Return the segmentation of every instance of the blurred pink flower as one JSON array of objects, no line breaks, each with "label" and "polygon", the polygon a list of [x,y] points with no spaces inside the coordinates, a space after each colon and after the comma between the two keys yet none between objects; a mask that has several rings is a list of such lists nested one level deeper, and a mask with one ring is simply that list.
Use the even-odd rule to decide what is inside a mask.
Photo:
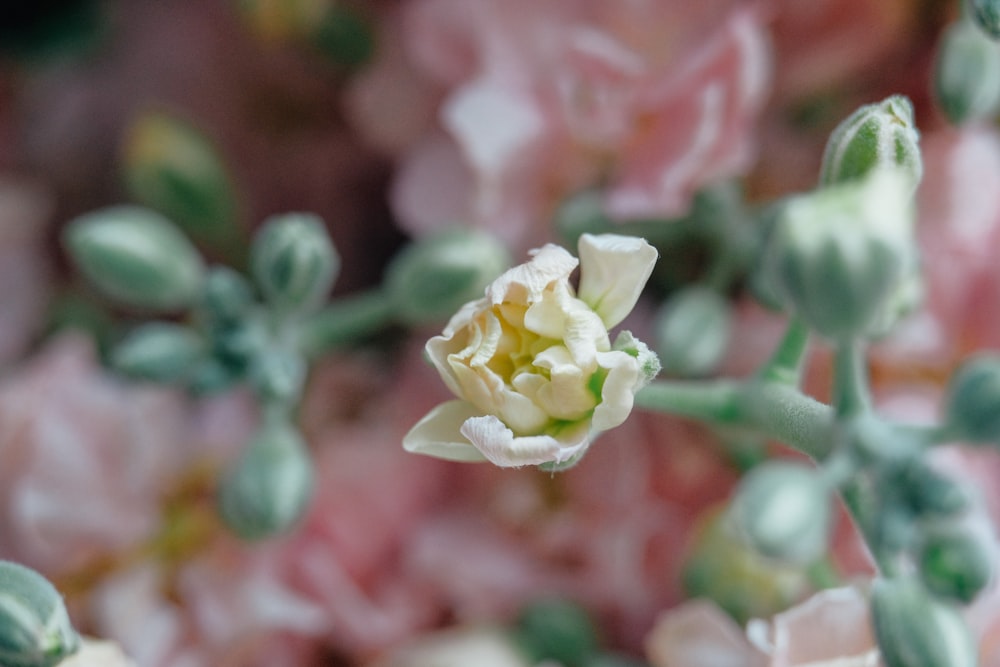
[{"label": "blurred pink flower", "polygon": [[943,383],[953,367],[975,349],[1000,347],[1000,267],[993,250],[1000,242],[1000,134],[988,127],[972,126],[961,130],[943,129],[928,135],[922,140],[925,174],[918,196],[918,237],[921,249],[925,296],[923,306],[893,331],[884,345],[875,348],[876,372],[904,379],[929,379]]},{"label": "blurred pink flower", "polygon": [[[636,1],[612,6],[591,0],[568,0],[464,3],[453,0],[416,0],[401,7],[396,39],[405,46],[405,54],[392,47],[357,81],[348,102],[358,126],[376,144],[403,152],[393,192],[393,207],[404,229],[417,235],[451,224],[484,225],[521,247],[547,238],[547,220],[560,200],[577,189],[607,184],[607,208],[614,217],[669,216],[684,212],[695,189],[748,168],[754,152],[751,131],[768,87],[769,58],[757,3],[722,0],[701,3]],[[436,127],[419,128],[409,120],[403,133],[393,117],[378,112],[402,97],[417,118],[426,118],[428,106],[437,98]],[[425,78],[427,89],[417,89],[408,78],[414,71]]]},{"label": "blurred pink flower", "polygon": [[881,665],[870,627],[866,594],[854,588],[827,589],[768,621],[756,619],[749,623],[745,634],[733,620],[707,599],[690,601],[662,614],[646,641],[647,653],[654,667],[874,667]]},{"label": "blurred pink flower", "polygon": [[0,283],[4,286],[0,294],[0,366],[13,361],[26,351],[34,336],[40,332],[48,306],[52,280],[50,260],[45,246],[53,204],[48,193],[33,183],[3,177],[0,181]]}]

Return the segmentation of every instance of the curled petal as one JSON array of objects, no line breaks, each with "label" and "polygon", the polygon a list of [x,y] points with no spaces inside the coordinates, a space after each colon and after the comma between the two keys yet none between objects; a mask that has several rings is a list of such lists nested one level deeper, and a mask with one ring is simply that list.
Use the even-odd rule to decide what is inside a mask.
[{"label": "curled petal", "polygon": [[481,414],[470,404],[464,401],[454,400],[439,404],[417,423],[406,435],[403,440],[404,449],[412,453],[418,453],[455,461],[480,462],[487,459],[461,434],[462,425],[468,420]]},{"label": "curled petal", "polygon": [[652,271],[658,254],[655,248],[641,238],[610,234],[596,235],[585,234],[580,237],[579,248],[581,275],[578,296],[599,315],[607,328],[613,327],[622,321],[634,307]]},{"label": "curled petal", "polygon": [[578,424],[561,434],[560,439],[550,435],[526,436],[518,437],[495,416],[489,415],[467,419],[460,429],[461,434],[465,436],[485,458],[500,467],[518,467],[526,465],[536,465],[553,462],[561,463],[583,452],[590,444],[589,429],[586,423]]},{"label": "curled petal", "polygon": [[524,304],[531,304],[540,300],[545,289],[551,282],[567,280],[580,261],[563,248],[553,244],[547,244],[541,248],[533,251],[531,261],[510,269],[494,281],[486,290],[486,298],[494,305],[507,301]]},{"label": "curled petal", "polygon": [[643,377],[637,360],[625,352],[617,351],[598,353],[598,364],[609,371],[602,387],[602,401],[594,408],[593,419],[593,430],[604,431],[618,426],[624,422],[632,410],[634,399],[634,394],[643,383]]}]

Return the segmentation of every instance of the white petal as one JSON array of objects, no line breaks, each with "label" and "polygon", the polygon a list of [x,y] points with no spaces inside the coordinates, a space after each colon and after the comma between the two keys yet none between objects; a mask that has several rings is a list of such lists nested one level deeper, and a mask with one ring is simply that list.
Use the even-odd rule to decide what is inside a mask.
[{"label": "white petal", "polygon": [[515,437],[512,431],[493,415],[467,419],[460,430],[489,461],[500,467],[515,467],[565,461],[586,449],[590,442],[588,430],[585,423],[565,434],[567,439],[561,440],[549,435]]},{"label": "white petal", "polygon": [[611,351],[598,354],[598,364],[609,371],[602,388],[602,399],[593,412],[593,431],[603,431],[618,426],[624,422],[632,410],[635,392],[642,382],[643,378],[637,360],[623,351]]},{"label": "white petal", "polygon": [[507,301],[527,305],[540,300],[545,289],[551,282],[568,280],[570,275],[580,262],[562,247],[552,244],[547,244],[541,248],[532,251],[532,260],[508,270],[487,287],[486,298],[494,305]]},{"label": "white petal", "polygon": [[650,276],[658,254],[655,248],[641,238],[610,234],[598,235],[583,234],[578,246],[580,258],[581,274],[578,297],[600,315],[606,327],[610,329],[622,321],[633,308]]},{"label": "white petal", "polygon": [[479,462],[487,459],[462,435],[460,429],[466,421],[481,414],[474,406],[463,401],[454,400],[443,403],[435,407],[410,430],[403,439],[403,446],[407,451],[457,461]]}]

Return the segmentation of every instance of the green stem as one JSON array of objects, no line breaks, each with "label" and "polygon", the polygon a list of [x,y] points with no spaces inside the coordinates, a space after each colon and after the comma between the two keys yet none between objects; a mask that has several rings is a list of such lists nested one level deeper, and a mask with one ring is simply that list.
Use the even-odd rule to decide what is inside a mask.
[{"label": "green stem", "polygon": [[373,335],[392,321],[393,311],[390,298],[380,290],[375,289],[342,298],[330,303],[322,310],[302,322],[299,329],[298,339],[300,349],[307,358],[315,358],[332,349],[344,346]]},{"label": "green stem", "polygon": [[757,376],[761,381],[782,383],[796,388],[800,382],[804,358],[808,347],[809,329],[800,318],[792,316],[789,321],[784,336],[770,358],[757,372]]},{"label": "green stem", "polygon": [[869,411],[871,407],[871,400],[869,391],[866,365],[862,345],[859,341],[853,340],[840,343],[835,353],[834,372],[833,403],[838,419],[850,417]]},{"label": "green stem", "polygon": [[783,442],[816,459],[824,459],[831,445],[832,416],[830,407],[807,396],[783,383],[752,381],[741,383],[720,380],[701,382],[665,381],[653,382],[636,395],[636,406],[657,411],[700,420],[721,428],[735,428],[754,435]]}]

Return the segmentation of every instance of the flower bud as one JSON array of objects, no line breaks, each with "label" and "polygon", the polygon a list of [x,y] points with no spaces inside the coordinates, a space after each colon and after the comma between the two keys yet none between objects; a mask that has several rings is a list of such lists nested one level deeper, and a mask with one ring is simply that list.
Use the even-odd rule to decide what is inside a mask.
[{"label": "flower bud", "polygon": [[967,4],[970,16],[976,25],[981,29],[989,36],[994,39],[1000,39],[1000,0],[967,0]]},{"label": "flower bud", "polygon": [[217,266],[211,268],[206,278],[202,298],[202,306],[205,312],[214,323],[227,325],[232,324],[244,318],[254,305],[254,297],[252,289],[247,281],[241,274],[230,268],[223,266]]},{"label": "flower bud", "polygon": [[946,525],[927,531],[918,558],[920,574],[924,585],[933,594],[964,603],[970,603],[992,580],[994,568],[993,563],[994,554],[987,543],[985,537],[966,525]]},{"label": "flower bud", "polygon": [[123,152],[126,186],[129,194],[135,201],[161,212],[176,222],[193,238],[216,246],[231,240],[239,232],[235,226],[237,211],[237,197],[232,180],[225,166],[208,138],[187,122],[163,113],[152,112],[139,115],[128,128]]},{"label": "flower bud", "polygon": [[7,667],[53,667],[79,648],[80,639],[71,624],[61,595],[44,577],[27,567],[8,561],[0,561],[0,665]]},{"label": "flower bud", "polygon": [[658,352],[664,369],[669,373],[685,376],[697,376],[710,373],[721,360],[727,349],[731,331],[731,318],[729,306],[725,299],[714,290],[703,287],[688,287],[674,294],[661,308],[656,320],[655,327]]},{"label": "flower bud", "polygon": [[259,395],[266,400],[291,403],[299,397],[304,384],[307,372],[307,366],[303,357],[295,351],[276,347],[272,347],[263,351],[256,360],[252,370],[250,379]]},{"label": "flower bud", "polygon": [[972,495],[965,485],[935,470],[918,459],[914,459],[885,482],[902,492],[908,511],[920,518],[953,518],[966,512],[973,506]]},{"label": "flower bud", "polygon": [[1000,46],[967,21],[961,20],[955,22],[945,31],[938,49],[934,72],[934,91],[939,105],[950,122],[956,125],[987,119],[995,115],[1000,107]]},{"label": "flower bud", "polygon": [[131,332],[125,340],[114,349],[111,360],[113,367],[121,373],[139,379],[165,383],[182,381],[187,379],[195,365],[203,358],[204,342],[200,335],[188,327],[179,324],[163,322],[154,322],[143,325]]},{"label": "flower bud", "polygon": [[552,599],[535,601],[520,612],[514,631],[515,640],[533,665],[552,660],[560,665],[582,665],[598,652],[597,631],[593,621],[584,609],[570,602]]},{"label": "flower bud", "polygon": [[945,403],[945,425],[960,439],[976,443],[1000,443],[1000,356],[991,354],[981,354],[965,362],[952,377],[949,383]]},{"label": "flower bud", "polygon": [[255,435],[235,467],[225,474],[221,483],[219,499],[221,517],[236,534],[245,539],[254,540],[270,537],[289,529],[302,514],[312,491],[314,476],[312,465],[304,441],[292,426],[283,422],[267,424]]},{"label": "flower bud", "polygon": [[804,464],[788,461],[770,461],[754,467],[740,483],[730,510],[735,524],[750,546],[763,555],[790,563],[806,564],[818,559],[827,549],[832,522],[830,491],[817,470]]},{"label": "flower bud", "polygon": [[67,228],[65,238],[67,249],[80,271],[108,296],[128,305],[163,311],[177,310],[190,305],[200,293],[204,278],[203,262],[194,247],[170,221],[152,210],[131,206],[116,206],[90,213],[73,220]]},{"label": "flower bud", "polygon": [[919,145],[919,135],[914,124],[912,103],[904,96],[894,95],[878,103],[862,106],[841,123],[831,134],[824,152],[820,180],[820,184],[825,186],[867,179],[877,170],[886,169],[901,173],[910,193],[914,191],[921,180],[923,169]]},{"label": "flower bud", "polygon": [[896,297],[907,288],[916,250],[913,234],[913,215],[908,184],[898,173],[884,170],[863,181],[825,188],[789,199],[782,208],[769,244],[766,270],[773,272],[772,281],[785,301],[815,330],[830,339],[843,340],[882,333],[887,325],[888,313],[897,311]]},{"label": "flower bud", "polygon": [[397,320],[409,326],[444,321],[466,302],[482,297],[486,287],[509,266],[510,258],[504,246],[495,238],[480,231],[468,229],[453,229],[422,238],[407,247],[391,261],[386,273],[385,286]]},{"label": "flower bud", "polygon": [[251,271],[265,300],[274,307],[286,311],[302,312],[313,309],[323,302],[339,273],[340,259],[320,218],[310,214],[287,214],[270,218],[256,235],[251,251]]},{"label": "flower bud", "polygon": [[960,614],[952,606],[935,601],[915,579],[879,579],[874,582],[871,594],[873,621],[876,638],[886,667],[974,667],[977,663],[977,651],[969,630]]}]

